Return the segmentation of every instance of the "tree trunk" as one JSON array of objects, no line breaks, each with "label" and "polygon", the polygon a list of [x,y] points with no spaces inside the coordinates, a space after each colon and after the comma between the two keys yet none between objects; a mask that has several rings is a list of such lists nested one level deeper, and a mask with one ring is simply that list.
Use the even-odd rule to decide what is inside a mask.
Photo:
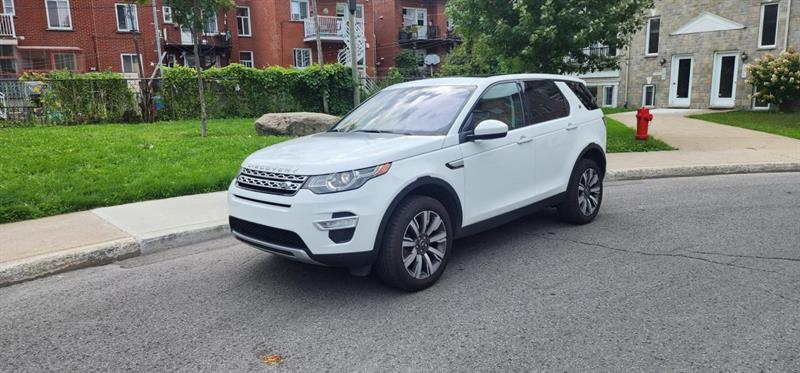
[{"label": "tree trunk", "polygon": [[[207,137],[207,127],[206,104],[204,93],[204,83],[202,77],[202,72],[199,49],[200,38],[198,37],[199,31],[197,25],[193,25],[190,30],[193,34],[194,46],[193,46],[197,79],[200,108],[200,119],[201,123],[200,130],[201,137]],[[201,12],[195,1],[195,5],[193,8],[195,15],[195,19],[201,19]],[[197,23],[202,24],[202,22],[198,22]]]},{"label": "tree trunk", "polygon": [[[315,29],[318,60],[321,76],[324,76],[324,62],[322,49],[322,45],[320,33],[320,24],[318,16],[318,0],[313,0],[313,5],[315,21]],[[322,96],[323,112],[327,114],[329,111],[327,96],[328,96],[327,87],[327,80],[325,80],[322,87]]]}]

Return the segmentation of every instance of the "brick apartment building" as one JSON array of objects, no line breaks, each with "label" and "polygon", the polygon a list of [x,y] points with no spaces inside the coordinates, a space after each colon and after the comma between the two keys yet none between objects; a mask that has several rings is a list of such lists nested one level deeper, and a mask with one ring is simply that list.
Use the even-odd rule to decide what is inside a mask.
[{"label": "brick apartment building", "polygon": [[767,53],[775,55],[788,48],[800,49],[800,2],[796,0],[696,0],[689,2],[678,0],[656,0],[654,8],[648,11],[648,20],[642,29],[635,35],[627,48],[618,50],[601,46],[587,49],[587,53],[601,53],[619,56],[619,69],[580,75],[595,92],[600,105],[608,107],[624,106],[633,107],[712,108],[767,109],[769,105],[752,101],[753,87],[746,83],[747,74],[745,66]]},{"label": "brick apartment building", "polygon": [[[137,49],[146,77],[152,73],[159,59],[156,49],[156,38],[160,40],[165,64],[194,65],[192,34],[173,21],[171,9],[157,1],[157,6],[136,4],[123,0],[2,0],[4,7],[0,19],[0,77],[15,77],[29,71],[49,71],[55,69],[66,69],[81,72],[110,70],[132,76],[139,76]],[[201,40],[201,63],[205,66],[224,66],[231,63],[260,67],[274,65],[303,67],[317,62],[317,55],[313,11],[310,0],[235,0],[236,7],[226,12],[220,12],[207,22]],[[334,63],[345,59],[345,30],[346,2],[319,0],[319,7],[324,63]],[[358,0],[357,14],[358,42],[361,46],[361,64],[368,70],[375,65],[376,57],[372,2],[365,0]],[[154,27],[154,13],[158,28]]]},{"label": "brick apartment building", "polygon": [[[396,66],[395,57],[400,54],[403,49],[409,49],[418,55],[418,67],[423,70],[437,70],[446,55],[458,39],[452,34],[452,28],[449,18],[445,15],[446,0],[373,0],[376,18],[375,23],[378,62],[377,71],[379,76],[384,76],[389,68]],[[431,66],[424,63],[427,55],[437,55],[440,62]]]}]

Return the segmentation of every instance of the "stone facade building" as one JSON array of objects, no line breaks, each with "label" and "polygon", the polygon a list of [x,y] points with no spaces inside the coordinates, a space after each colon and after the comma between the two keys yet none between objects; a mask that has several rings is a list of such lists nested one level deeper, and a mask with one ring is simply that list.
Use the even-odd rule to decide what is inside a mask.
[{"label": "stone facade building", "polygon": [[[597,72],[581,75],[596,94],[599,104],[606,107],[709,108],[767,109],[766,105],[752,101],[753,87],[746,83],[746,65],[767,53],[777,54],[786,49],[800,49],[800,0],[656,0],[654,9],[648,11],[648,19],[642,30],[634,35],[628,47],[618,51],[620,70]],[[589,52],[613,54],[617,51],[600,46],[600,50],[592,48]]]}]

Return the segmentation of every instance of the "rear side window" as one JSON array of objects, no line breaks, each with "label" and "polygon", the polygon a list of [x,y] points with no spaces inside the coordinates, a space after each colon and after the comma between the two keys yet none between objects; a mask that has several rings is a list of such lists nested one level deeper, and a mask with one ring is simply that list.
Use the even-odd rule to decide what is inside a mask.
[{"label": "rear side window", "polygon": [[515,82],[508,82],[495,85],[486,90],[472,111],[469,126],[465,129],[472,130],[479,123],[485,120],[492,119],[501,121],[507,124],[510,130],[524,126],[523,121],[523,109],[518,84]]},{"label": "rear side window", "polygon": [[566,99],[553,81],[547,80],[533,80],[524,82],[525,90],[525,105],[529,124],[534,124],[564,117],[569,116],[569,107]]},{"label": "rear side window", "polygon": [[584,106],[589,110],[594,110],[598,109],[594,95],[592,94],[584,84],[578,82],[574,82],[568,81],[566,84],[579,99]]}]

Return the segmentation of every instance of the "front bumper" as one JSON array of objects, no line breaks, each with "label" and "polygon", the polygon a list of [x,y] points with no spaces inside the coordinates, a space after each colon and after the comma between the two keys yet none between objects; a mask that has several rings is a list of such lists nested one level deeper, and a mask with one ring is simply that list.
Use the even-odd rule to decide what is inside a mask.
[{"label": "front bumper", "polygon": [[[318,195],[305,189],[300,190],[293,197],[258,192],[238,187],[234,181],[228,189],[228,202],[232,233],[237,239],[262,250],[294,260],[314,264],[352,267],[370,264],[374,259],[374,249],[377,233],[386,207],[390,201],[383,201],[380,197],[391,198],[387,194],[373,192],[380,189],[383,184],[392,182],[390,177],[380,177],[370,181],[359,189],[337,193]],[[357,217],[357,226],[349,232],[341,230],[342,235],[330,234],[334,231],[320,229],[318,222],[335,219],[344,215]]]}]

